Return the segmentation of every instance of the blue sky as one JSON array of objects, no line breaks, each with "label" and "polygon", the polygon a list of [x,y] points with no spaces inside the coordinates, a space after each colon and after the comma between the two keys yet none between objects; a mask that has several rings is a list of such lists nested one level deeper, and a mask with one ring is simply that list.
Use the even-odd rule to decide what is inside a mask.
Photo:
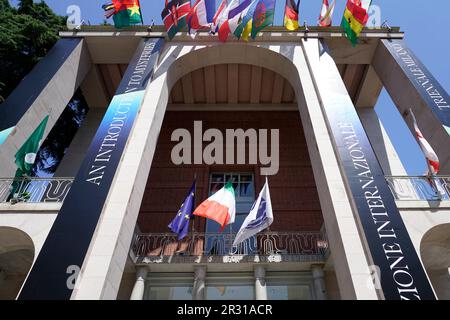
[{"label": "blue sky", "polygon": [[[371,4],[381,6],[381,21],[387,20],[390,26],[399,26],[406,33],[405,38],[409,45],[431,72],[440,82],[447,91],[450,89],[450,64],[447,59],[450,44],[447,33],[448,25],[447,15],[450,10],[450,0],[373,0]],[[422,175],[426,170],[426,164],[418,146],[402,119],[387,93],[383,92],[376,107],[377,112],[391,137],[405,167],[410,175]],[[108,0],[97,1],[93,0],[46,0],[57,14],[65,14],[68,6],[76,3],[81,9],[82,19],[96,25],[104,20],[101,5],[108,2]],[[156,24],[161,24],[160,13],[164,5],[164,0],[140,0],[143,11],[144,22],[148,24],[154,19]],[[300,9],[300,21],[306,21],[311,25],[315,25],[321,8],[322,0],[303,0]],[[276,8],[275,25],[282,25],[285,0],[277,0]],[[333,21],[334,25],[339,26],[346,0],[338,0]],[[19,2],[15,0],[9,3],[16,4]]]}]

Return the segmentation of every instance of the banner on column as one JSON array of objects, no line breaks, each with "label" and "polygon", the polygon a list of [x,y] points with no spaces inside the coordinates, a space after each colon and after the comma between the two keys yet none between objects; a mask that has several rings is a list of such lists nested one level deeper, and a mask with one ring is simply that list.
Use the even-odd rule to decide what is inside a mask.
[{"label": "banner on column", "polygon": [[78,275],[86,255],[112,183],[115,174],[137,115],[142,104],[146,88],[152,77],[164,40],[159,38],[149,38],[141,41],[135,54],[131,61],[98,129],[72,186],[71,190],[68,194],[20,294],[19,299],[70,299]]},{"label": "banner on column", "polygon": [[47,85],[60,69],[68,58],[83,40],[82,38],[63,38],[58,41],[48,53],[32,70],[19,84],[2,105],[0,109],[0,131],[16,126],[20,120],[32,105]]},{"label": "banner on column", "polygon": [[308,43],[304,43],[315,82],[322,101],[323,110],[334,141],[334,147],[341,164],[345,181],[360,222],[374,266],[374,270],[380,270],[379,275],[375,274],[373,279],[367,279],[369,285],[380,283],[385,299],[394,300],[436,299],[421,262],[418,256],[385,178],[384,174],[346,89],[335,63],[326,46],[322,41],[311,43],[308,39]]},{"label": "banner on column", "polygon": [[388,40],[384,39],[383,43],[389,51],[418,92],[442,124],[450,136],[450,97],[446,91],[412,51],[407,45],[405,41],[397,39]]}]

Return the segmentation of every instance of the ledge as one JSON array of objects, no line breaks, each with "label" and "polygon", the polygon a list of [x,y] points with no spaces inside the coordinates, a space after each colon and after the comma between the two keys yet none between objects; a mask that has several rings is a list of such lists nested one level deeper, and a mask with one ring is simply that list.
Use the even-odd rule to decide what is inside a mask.
[{"label": "ledge", "polygon": [[49,202],[45,203],[20,203],[13,205],[6,203],[0,203],[0,215],[3,214],[19,213],[34,214],[34,213],[39,214],[46,213],[53,214],[57,214],[61,208],[62,203]]},{"label": "ledge", "polygon": [[450,210],[450,201],[418,201],[410,200],[412,201],[407,200],[409,201],[396,201],[397,207],[400,209],[410,209],[412,210],[417,209],[438,210]]}]

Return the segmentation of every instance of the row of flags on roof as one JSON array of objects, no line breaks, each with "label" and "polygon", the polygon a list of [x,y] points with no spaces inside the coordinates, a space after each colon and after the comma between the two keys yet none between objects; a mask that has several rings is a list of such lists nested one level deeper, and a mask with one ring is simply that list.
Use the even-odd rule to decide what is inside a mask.
[{"label": "row of flags on roof", "polygon": [[[187,236],[189,232],[189,222],[196,216],[203,217],[215,221],[220,224],[222,231],[226,226],[235,223],[236,209],[236,201],[234,188],[232,182],[227,182],[225,186],[211,196],[196,208],[194,207],[195,203],[195,197],[196,183],[195,180],[186,198],[182,204],[177,214],[168,227],[178,236],[178,240],[181,240]],[[232,246],[236,246],[260,232],[266,229],[272,224],[274,220],[268,181],[266,177],[266,181],[257,199],[254,203],[248,215],[237,233]]]},{"label": "row of flags on roof", "polygon": [[[164,0],[165,4],[161,16],[169,38],[171,39],[186,26],[193,38],[199,30],[207,30],[213,35],[218,34],[219,39],[224,42],[232,35],[247,42],[250,37],[254,39],[258,33],[268,26],[273,25],[274,19],[276,0],[221,0],[217,7],[216,0],[195,0],[193,4],[188,0]],[[369,17],[368,10],[371,4],[371,0],[347,0],[346,8],[342,19],[341,26],[354,47],[357,43],[359,35],[366,25]],[[106,18],[113,18],[116,29],[143,23],[141,7],[139,0],[114,0],[103,6]],[[299,28],[299,13],[301,0],[286,0],[284,16],[284,25],[287,30],[294,31]],[[322,0],[322,5],[317,26],[328,27],[332,26],[333,13],[336,5],[336,0]]]}]

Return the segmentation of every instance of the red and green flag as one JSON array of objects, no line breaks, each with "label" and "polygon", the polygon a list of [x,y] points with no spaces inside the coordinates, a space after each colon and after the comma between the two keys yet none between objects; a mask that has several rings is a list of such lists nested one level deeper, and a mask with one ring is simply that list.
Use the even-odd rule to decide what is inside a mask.
[{"label": "red and green flag", "polygon": [[143,24],[143,20],[142,15],[141,8],[139,0],[112,0],[112,3],[106,4],[102,6],[105,11],[105,17],[108,18],[113,16],[114,23],[116,28],[122,28],[137,24]]},{"label": "red and green flag", "polygon": [[346,36],[352,44],[352,46],[356,46],[359,36],[361,32],[364,28],[369,18],[367,9],[370,5],[370,1],[366,1],[368,7],[364,8],[361,0],[348,0],[342,21],[341,26],[344,29]]},{"label": "red and green flag", "polygon": [[259,32],[269,25],[273,24],[274,15],[275,7],[275,0],[260,0],[256,7],[253,17],[251,36],[254,39]]},{"label": "red and green flag", "polygon": [[174,0],[170,1],[166,0],[165,2],[165,6],[161,14],[162,19],[164,23],[169,39],[173,39],[177,32],[181,31],[187,24],[191,9],[190,0]]}]

